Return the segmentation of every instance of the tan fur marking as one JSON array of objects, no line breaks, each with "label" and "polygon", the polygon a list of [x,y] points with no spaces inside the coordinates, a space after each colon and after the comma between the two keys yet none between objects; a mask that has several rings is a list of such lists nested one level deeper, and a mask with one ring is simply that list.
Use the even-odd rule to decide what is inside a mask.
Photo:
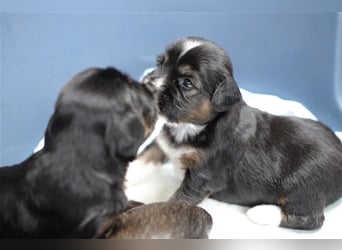
[{"label": "tan fur marking", "polygon": [[150,136],[153,131],[153,128],[149,126],[145,123],[144,124],[144,139],[145,139]]},{"label": "tan fur marking", "polygon": [[182,164],[182,167],[185,169],[192,168],[199,164],[203,159],[203,156],[201,152],[197,151],[196,152],[188,153],[183,154],[180,159]]},{"label": "tan fur marking", "polygon": [[211,118],[212,108],[211,103],[209,99],[204,99],[201,103],[199,107],[199,108],[191,110],[193,111],[189,113],[189,119],[194,122],[197,122],[204,123],[210,120]]},{"label": "tan fur marking", "polygon": [[145,149],[139,157],[139,161],[140,159],[144,164],[151,163],[162,163],[166,161],[166,156],[164,153],[157,144],[152,144],[147,148]]},{"label": "tan fur marking", "polygon": [[287,205],[288,201],[288,199],[284,196],[280,196],[277,202],[279,206],[283,207]]},{"label": "tan fur marking", "polygon": [[179,71],[181,74],[185,74],[185,75],[193,72],[193,70],[191,66],[189,65],[183,65],[179,67]]}]

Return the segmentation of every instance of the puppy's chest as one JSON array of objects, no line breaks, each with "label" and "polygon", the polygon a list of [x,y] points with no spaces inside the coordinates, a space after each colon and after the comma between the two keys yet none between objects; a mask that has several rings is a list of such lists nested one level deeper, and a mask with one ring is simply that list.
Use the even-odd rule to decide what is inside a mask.
[{"label": "puppy's chest", "polygon": [[173,136],[164,132],[166,131],[162,131],[157,137],[157,141],[160,147],[170,160],[171,162],[176,168],[184,170],[190,168],[196,167],[203,159],[203,152],[199,149],[195,147],[189,145],[183,144],[175,144],[173,141],[176,139],[171,137]]}]

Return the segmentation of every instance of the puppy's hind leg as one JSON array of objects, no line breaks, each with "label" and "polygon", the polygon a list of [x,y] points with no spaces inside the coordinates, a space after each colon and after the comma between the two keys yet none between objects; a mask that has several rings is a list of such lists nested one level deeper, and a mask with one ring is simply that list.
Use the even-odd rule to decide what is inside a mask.
[{"label": "puppy's hind leg", "polygon": [[281,221],[280,226],[288,228],[308,230],[314,230],[320,228],[323,224],[324,220],[324,216],[323,212],[324,208],[324,199],[321,199],[316,196],[313,197],[309,195],[305,196],[302,195],[298,197],[289,196],[289,199],[283,198],[283,205],[281,202],[280,204],[282,207],[284,214]]},{"label": "puppy's hind leg", "polygon": [[310,230],[314,230],[319,228],[323,225],[324,217],[323,212],[319,214],[299,215],[289,214],[284,217],[281,222],[280,225],[282,227],[297,229]]},{"label": "puppy's hind leg", "polygon": [[247,215],[250,220],[258,224],[267,225],[278,226],[287,228],[309,230],[319,229],[322,225],[324,220],[323,209],[323,205],[321,204],[310,205],[310,202],[307,200],[294,199],[294,201],[287,199],[289,198],[281,197],[278,201],[278,205],[264,204],[266,205],[260,205],[253,207],[247,211]]}]

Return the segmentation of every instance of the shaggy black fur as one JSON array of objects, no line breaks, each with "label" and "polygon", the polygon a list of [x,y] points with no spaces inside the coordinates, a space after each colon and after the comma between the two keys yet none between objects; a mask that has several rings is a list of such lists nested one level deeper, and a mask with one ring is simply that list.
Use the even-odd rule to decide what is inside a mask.
[{"label": "shaggy black fur", "polygon": [[158,59],[157,68],[150,76],[150,81],[158,86],[158,104],[161,116],[165,117],[167,122],[162,132],[157,138],[157,142],[171,160],[186,170],[184,180],[170,201],[183,201],[190,204],[196,204],[208,196],[225,202],[251,206],[262,204],[278,204],[284,213],[280,226],[301,229],[313,229],[321,227],[324,219],[323,208],[342,197],[342,146],[340,141],[328,127],[319,122],[293,117],[275,116],[250,107],[243,101],[238,87],[233,76],[232,64],[225,51],[213,42],[200,38],[191,37],[178,40],[171,44]]},{"label": "shaggy black fur", "polygon": [[157,112],[153,93],[144,85],[137,82],[113,68],[102,69],[92,68],[77,74],[62,90],[58,98],[55,109],[45,133],[45,145],[43,149],[18,165],[0,168],[0,238],[134,238],[207,238],[212,224],[211,216],[204,210],[194,206],[164,203],[145,205],[135,202],[128,202],[124,192],[124,178],[129,161],[135,159],[138,148],[153,129]]},{"label": "shaggy black fur", "polygon": [[92,68],[77,74],[61,91],[56,106],[45,133],[45,145],[43,149],[18,165],[0,168],[0,236],[13,238],[28,237],[62,237],[85,238],[96,237],[101,229],[101,225],[107,218],[122,212],[127,207],[127,200],[123,190],[123,183],[127,165],[130,160],[134,159],[138,148],[144,140],[146,130],[154,127],[155,112],[151,95],[144,87],[113,68],[102,69]]}]

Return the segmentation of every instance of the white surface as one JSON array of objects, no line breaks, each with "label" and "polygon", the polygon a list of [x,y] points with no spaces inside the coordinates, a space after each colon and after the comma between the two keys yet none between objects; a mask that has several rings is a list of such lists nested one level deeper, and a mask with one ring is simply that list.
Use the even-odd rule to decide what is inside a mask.
[{"label": "white surface", "polygon": [[[318,239],[325,239],[342,238],[342,199],[325,209],[325,220],[322,228],[315,231],[306,231],[286,229],[275,226],[270,226],[279,224],[279,211],[277,208],[261,207],[249,211],[250,220],[247,215],[249,208],[232,204],[227,204],[208,198],[200,202],[199,206],[207,210],[211,215],[213,219],[213,227],[209,238],[218,239],[309,239],[315,238]],[[149,165],[145,165],[137,161],[130,164],[127,172],[126,193],[129,199],[140,201],[146,203],[162,201],[166,201],[178,187],[182,180],[181,171],[174,169],[170,162],[161,166]],[[297,102],[281,99],[275,96],[251,93],[245,90],[241,90],[244,100],[250,105],[273,114],[286,115],[293,115],[306,118],[316,119],[317,118],[301,104]],[[151,142],[161,129],[163,122],[159,120],[154,132],[141,147],[140,151]],[[43,147],[44,143],[43,138],[35,150],[35,152]],[[337,132],[336,134],[342,139],[342,132]],[[258,222],[259,224],[252,222],[252,220]],[[271,225],[259,225],[261,224],[271,224]]]}]

